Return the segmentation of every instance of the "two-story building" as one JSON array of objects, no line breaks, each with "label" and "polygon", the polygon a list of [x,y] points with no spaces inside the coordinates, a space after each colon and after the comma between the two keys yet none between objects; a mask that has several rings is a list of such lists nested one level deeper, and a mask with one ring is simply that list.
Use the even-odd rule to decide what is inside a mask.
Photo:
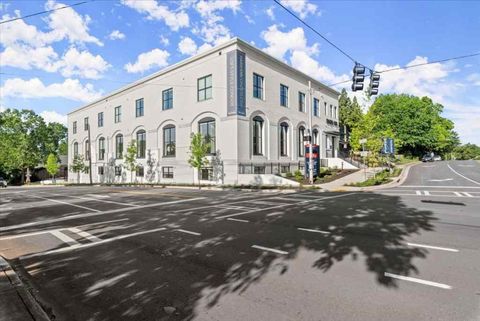
[{"label": "two-story building", "polygon": [[[69,165],[73,162],[74,155],[79,154],[87,158],[91,154],[93,182],[127,182],[131,181],[157,183],[197,183],[198,176],[202,183],[229,184],[281,184],[285,182],[276,174],[303,170],[305,161],[304,136],[309,135],[308,112],[312,113],[312,138],[314,143],[319,145],[321,158],[330,160],[329,164],[338,164],[336,157],[339,133],[338,118],[338,92],[245,42],[237,38],[192,57],[117,90],[68,114]],[[189,164],[191,134],[199,132],[210,142],[209,164],[198,173]],[[134,174],[127,171],[124,163],[127,147],[134,138],[137,146],[136,154],[138,167]],[[80,174],[80,182],[88,182],[88,174]],[[76,182],[78,175],[71,173],[69,181]],[[88,140],[88,126],[90,130],[91,143]]]}]

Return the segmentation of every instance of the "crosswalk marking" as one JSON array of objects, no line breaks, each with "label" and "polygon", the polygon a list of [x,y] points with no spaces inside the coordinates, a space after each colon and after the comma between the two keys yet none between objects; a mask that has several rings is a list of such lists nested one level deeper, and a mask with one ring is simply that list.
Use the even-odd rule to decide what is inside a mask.
[{"label": "crosswalk marking", "polygon": [[463,197],[463,195],[458,192],[454,192],[454,194],[458,197]]},{"label": "crosswalk marking", "polygon": [[463,192],[464,195],[468,197],[474,197],[474,196],[467,192]]}]

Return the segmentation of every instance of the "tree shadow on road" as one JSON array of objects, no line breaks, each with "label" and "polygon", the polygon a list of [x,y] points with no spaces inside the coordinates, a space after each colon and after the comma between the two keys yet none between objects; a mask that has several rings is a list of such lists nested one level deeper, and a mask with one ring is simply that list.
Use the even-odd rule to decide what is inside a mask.
[{"label": "tree shadow on road", "polygon": [[[373,274],[381,287],[396,288],[396,280],[385,277],[385,272],[409,276],[418,272],[413,260],[427,257],[427,251],[406,246],[406,238],[419,233],[433,230],[433,213],[405,206],[399,197],[363,193],[343,197],[279,208],[274,211],[250,213],[237,217],[250,220],[246,223],[214,219],[211,210],[171,215],[156,209],[142,214],[143,219],[124,227],[131,233],[164,225],[168,230],[74,251],[23,260],[16,264],[24,266],[34,287],[41,292],[40,300],[61,320],[193,320],[199,312],[216,306],[226,294],[243,292],[272,273],[285,276],[301,251],[308,251],[312,257],[311,268],[321,273],[329,273],[334,265],[348,258],[355,260],[364,259],[366,270]],[[256,244],[289,252],[285,255],[270,254],[251,247]],[[201,236],[185,234],[174,230],[180,227],[200,232]],[[329,234],[303,232],[297,228],[307,228],[330,232]],[[259,208],[269,204],[255,204]],[[101,238],[109,236],[96,234]]]}]

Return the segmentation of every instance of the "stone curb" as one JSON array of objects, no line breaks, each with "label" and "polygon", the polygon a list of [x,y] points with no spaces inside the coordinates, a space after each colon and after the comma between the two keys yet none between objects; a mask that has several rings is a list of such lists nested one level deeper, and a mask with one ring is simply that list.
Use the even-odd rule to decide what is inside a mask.
[{"label": "stone curb", "polygon": [[0,270],[4,272],[11,284],[12,289],[15,289],[24,304],[24,307],[32,317],[33,320],[38,321],[51,321],[51,320],[32,295],[25,286],[11,266],[1,255],[0,258]]},{"label": "stone curb", "polygon": [[374,191],[384,189],[393,188],[402,185],[405,181],[408,176],[411,167],[412,167],[421,163],[419,162],[413,162],[415,163],[410,163],[405,165],[403,168],[402,172],[398,178],[391,182],[386,184],[373,186],[365,187],[361,188],[361,191]]}]

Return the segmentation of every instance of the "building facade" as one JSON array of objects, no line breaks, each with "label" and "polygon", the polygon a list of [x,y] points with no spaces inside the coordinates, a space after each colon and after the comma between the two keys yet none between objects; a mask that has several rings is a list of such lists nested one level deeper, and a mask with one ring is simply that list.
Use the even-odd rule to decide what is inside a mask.
[{"label": "building facade", "polygon": [[[122,88],[68,114],[69,165],[73,163],[74,155],[83,155],[86,161],[91,154],[93,181],[103,183],[135,182],[152,183],[198,183],[225,184],[283,184],[282,179],[277,174],[303,169],[305,158],[303,137],[309,134],[308,112],[312,111],[312,140],[320,146],[320,158],[331,160],[328,164],[336,164],[339,136],[338,118],[339,114],[338,99],[339,93],[245,42],[235,38],[208,51],[195,56]],[[210,142],[209,164],[198,173],[188,163],[191,134],[199,132]],[[137,144],[136,154],[138,167],[135,172],[128,171],[124,163],[129,142],[134,139]],[[69,182],[88,182],[90,176],[86,173],[70,173]],[[89,128],[91,142],[87,141]]]}]

